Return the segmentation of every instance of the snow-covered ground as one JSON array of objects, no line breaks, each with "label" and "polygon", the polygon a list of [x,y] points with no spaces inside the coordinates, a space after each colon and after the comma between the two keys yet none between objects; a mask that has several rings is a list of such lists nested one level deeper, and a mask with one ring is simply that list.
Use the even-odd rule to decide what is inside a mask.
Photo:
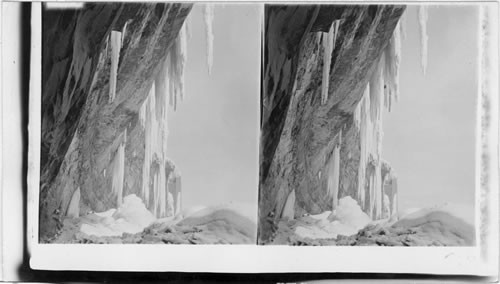
[{"label": "snow-covered ground", "polygon": [[147,228],[154,230],[161,227],[170,233],[171,231],[180,232],[176,236],[178,243],[188,242],[181,238],[189,238],[193,235],[186,236],[182,234],[191,229],[197,234],[196,241],[203,243],[254,243],[257,235],[257,219],[256,208],[250,204],[233,203],[216,206],[198,206],[187,209],[175,216],[158,219],[148,210],[141,199],[132,193],[125,197],[121,206],[117,209],[113,209],[103,212],[91,214],[81,218],[80,232],[88,236],[99,237],[122,237],[123,233],[134,234],[144,233]]},{"label": "snow-covered ground", "polygon": [[103,236],[120,236],[124,233],[128,233],[133,234],[141,232],[145,228],[154,222],[156,219],[146,208],[142,200],[134,194],[126,196],[123,200],[123,204],[117,209],[111,209],[107,211],[99,213],[93,213],[99,218],[95,218],[95,222],[82,223],[80,231],[88,235]]},{"label": "snow-covered ground", "polygon": [[348,196],[340,199],[337,209],[333,212],[327,211],[317,215],[311,215],[303,217],[299,220],[304,222],[299,224],[295,228],[295,234],[301,237],[314,239],[323,238],[335,238],[339,235],[353,235],[370,223],[371,220],[368,215],[363,212],[355,200]]},{"label": "snow-covered ground", "polygon": [[293,220],[284,220],[279,224],[275,239],[274,244],[296,243],[336,245],[384,245],[417,246],[440,245],[462,246],[474,244],[474,216],[470,216],[465,213],[469,211],[463,205],[447,204],[426,208],[406,210],[399,215],[391,218],[372,221],[368,215],[363,212],[355,200],[350,197],[345,197],[339,200],[339,205],[334,212],[326,211],[320,214],[306,216]]}]

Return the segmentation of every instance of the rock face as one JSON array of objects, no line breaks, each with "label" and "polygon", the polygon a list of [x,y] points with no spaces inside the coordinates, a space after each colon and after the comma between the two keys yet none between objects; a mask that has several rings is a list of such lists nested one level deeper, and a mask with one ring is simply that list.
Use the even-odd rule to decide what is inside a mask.
[{"label": "rock face", "polygon": [[[358,178],[361,150],[360,131],[355,124],[354,113],[372,76],[379,66],[380,59],[393,34],[404,7],[383,5],[355,6],[326,5],[316,6],[301,5],[297,6],[266,6],[265,15],[264,80],[262,99],[260,173],[259,206],[259,243],[267,243],[273,236],[283,212],[286,201],[291,191],[295,191],[295,217],[305,213],[316,214],[333,209],[334,201],[344,196],[350,196],[357,201],[365,212],[373,211],[373,187],[367,185],[365,198],[361,199],[359,195]],[[328,85],[326,101],[322,102],[322,83],[324,59],[324,33],[331,32],[332,22],[336,27],[330,65],[327,74]],[[329,190],[329,164],[335,148],[340,146],[339,179],[336,191]],[[385,175],[384,191],[395,188],[395,176]],[[375,176],[366,164],[366,182]],[[393,197],[395,193],[391,190],[389,195]]]},{"label": "rock face", "polygon": [[[80,11],[43,11],[42,84],[42,134],[40,172],[40,210],[39,223],[41,240],[54,235],[61,225],[74,192],[80,188],[80,214],[86,214],[86,210],[103,211],[116,206],[120,199],[112,189],[114,185],[113,176],[122,167],[123,183],[121,194],[125,196],[134,193],[140,196],[143,179],[142,175],[145,149],[144,130],[139,120],[139,110],[148,95],[155,77],[160,72],[168,51],[175,41],[192,4],[88,4]],[[162,167],[166,172],[171,193],[177,202],[180,191],[180,175],[176,172],[174,163],[162,159]],[[116,62],[116,92],[110,91],[111,70]],[[110,42],[111,31],[120,31],[121,41]],[[120,151],[123,151],[125,163],[116,165]],[[120,46],[117,58],[112,59],[117,46]]]}]

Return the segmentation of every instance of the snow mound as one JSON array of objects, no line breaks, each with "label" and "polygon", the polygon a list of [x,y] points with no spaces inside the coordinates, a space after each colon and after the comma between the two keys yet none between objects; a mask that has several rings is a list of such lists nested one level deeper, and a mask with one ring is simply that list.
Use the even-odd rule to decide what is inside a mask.
[{"label": "snow mound", "polygon": [[362,210],[355,200],[349,196],[345,196],[339,200],[339,204],[337,208],[332,216],[331,220],[333,221],[337,220],[342,223],[348,225],[352,226],[358,229],[361,229],[371,222],[370,217],[365,213]]},{"label": "snow mound", "polygon": [[255,206],[240,204],[228,204],[210,207],[194,212],[187,217],[186,217],[177,224],[183,227],[183,225],[201,227],[210,234],[217,237],[217,238],[224,239],[230,243],[248,243],[256,240],[257,232],[256,218],[257,219]]},{"label": "snow mound", "polygon": [[472,245],[475,239],[474,216],[467,215],[468,212],[472,212],[466,206],[446,203],[442,205],[429,208],[425,208],[406,215],[392,225],[395,228],[418,228],[426,233],[426,237],[442,243],[450,243],[456,245]]},{"label": "snow mound", "polygon": [[307,216],[300,219],[295,228],[295,234],[303,238],[320,239],[324,239],[335,238],[339,235],[344,235],[348,236],[353,235],[370,223],[371,221],[370,217],[362,211],[356,201],[349,196],[347,196],[340,199],[336,209],[332,214],[330,211],[326,211],[320,214]]},{"label": "snow mound", "polygon": [[475,216],[469,212],[474,212],[470,206],[462,204],[448,203],[443,203],[445,204],[437,205],[432,207],[426,208],[421,209],[417,208],[406,209],[400,216],[400,221],[407,220],[414,220],[423,218],[427,218],[437,212],[446,213],[450,215],[455,218],[457,218],[466,223],[472,226],[474,225],[474,220]]},{"label": "snow mound", "polygon": [[120,236],[124,233],[136,234],[142,231],[156,220],[152,213],[148,211],[141,199],[134,194],[132,194],[125,197],[121,206],[117,209],[113,209],[100,213],[94,213],[98,218],[96,222],[81,224],[80,231],[88,235],[103,236]]}]

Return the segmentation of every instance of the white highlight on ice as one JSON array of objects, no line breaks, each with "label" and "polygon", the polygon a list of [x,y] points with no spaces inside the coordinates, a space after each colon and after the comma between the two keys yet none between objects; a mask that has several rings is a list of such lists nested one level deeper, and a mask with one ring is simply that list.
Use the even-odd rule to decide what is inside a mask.
[{"label": "white highlight on ice", "polygon": [[110,75],[109,98],[110,103],[114,101],[116,94],[117,75],[121,46],[122,41],[121,36],[121,32],[115,31],[111,31],[110,41],[111,43],[111,62]]},{"label": "white highlight on ice", "polygon": [[213,50],[214,34],[213,30],[214,10],[214,5],[212,4],[204,4],[204,16],[206,36],[206,49],[207,59],[208,73],[211,74],[211,72],[213,64]]},{"label": "white highlight on ice", "polygon": [[426,5],[418,5],[418,12],[417,10],[418,17],[418,21],[420,34],[421,52],[421,64],[422,70],[425,76],[427,66],[428,46],[427,24],[428,16],[428,6]]}]

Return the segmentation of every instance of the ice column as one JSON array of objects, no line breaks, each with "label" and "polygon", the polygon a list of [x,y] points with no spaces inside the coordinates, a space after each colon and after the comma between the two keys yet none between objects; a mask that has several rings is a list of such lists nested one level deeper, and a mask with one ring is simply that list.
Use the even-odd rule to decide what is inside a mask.
[{"label": "ice column", "polygon": [[110,103],[114,101],[116,94],[117,75],[121,45],[122,40],[121,39],[121,32],[115,31],[111,31],[110,42],[111,40],[111,64],[110,75],[109,98]]}]

